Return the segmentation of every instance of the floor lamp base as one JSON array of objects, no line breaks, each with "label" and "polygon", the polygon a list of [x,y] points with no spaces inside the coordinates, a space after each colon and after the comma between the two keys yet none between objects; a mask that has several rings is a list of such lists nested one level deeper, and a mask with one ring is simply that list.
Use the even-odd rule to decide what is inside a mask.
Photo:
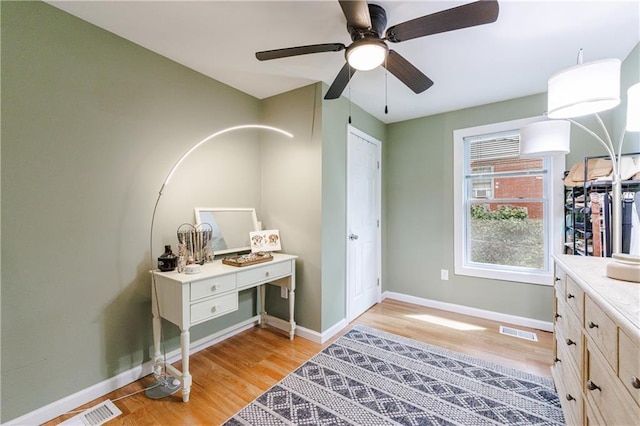
[{"label": "floor lamp base", "polygon": [[171,376],[166,376],[157,380],[156,385],[149,388],[144,392],[146,396],[151,399],[161,399],[171,395],[177,392],[180,388],[180,381],[175,378]]}]

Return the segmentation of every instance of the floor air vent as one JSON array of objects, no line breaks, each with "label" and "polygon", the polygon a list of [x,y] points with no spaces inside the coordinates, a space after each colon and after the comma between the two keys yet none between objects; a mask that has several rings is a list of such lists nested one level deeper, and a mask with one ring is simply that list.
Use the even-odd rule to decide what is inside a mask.
[{"label": "floor air vent", "polygon": [[500,326],[500,333],[503,334],[524,339],[532,341],[538,341],[537,335],[532,332],[515,329],[510,327]]},{"label": "floor air vent", "polygon": [[67,426],[96,426],[101,425],[110,420],[118,416],[123,413],[109,400],[105,401],[84,411],[76,416],[69,419],[61,423],[60,426],[64,425]]}]

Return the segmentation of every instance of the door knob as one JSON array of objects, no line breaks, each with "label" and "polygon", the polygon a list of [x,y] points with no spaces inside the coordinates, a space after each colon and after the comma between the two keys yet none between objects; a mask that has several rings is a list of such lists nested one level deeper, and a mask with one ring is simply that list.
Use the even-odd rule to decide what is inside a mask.
[{"label": "door knob", "polygon": [[350,240],[357,240],[359,238],[358,235],[354,234],[350,234],[349,237]]}]

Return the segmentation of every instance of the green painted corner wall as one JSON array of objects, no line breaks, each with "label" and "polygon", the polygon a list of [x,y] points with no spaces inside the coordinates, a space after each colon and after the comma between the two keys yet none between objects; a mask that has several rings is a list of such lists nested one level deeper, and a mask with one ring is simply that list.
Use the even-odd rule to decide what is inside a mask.
[{"label": "green painted corner wall", "polygon": [[[322,155],[322,88],[320,84],[314,84],[262,100],[264,122],[286,129],[295,135],[292,140],[274,139],[262,141],[262,221],[265,229],[279,229],[284,251],[300,256],[296,262],[295,320],[298,325],[315,331],[321,330],[321,269]],[[268,288],[267,301],[270,313],[284,319],[288,318],[288,301],[281,298],[279,288]]]}]

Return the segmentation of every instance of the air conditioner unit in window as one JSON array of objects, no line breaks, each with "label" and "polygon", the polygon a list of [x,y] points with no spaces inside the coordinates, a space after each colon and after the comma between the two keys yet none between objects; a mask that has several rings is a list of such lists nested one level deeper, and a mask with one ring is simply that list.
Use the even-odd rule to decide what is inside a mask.
[{"label": "air conditioner unit in window", "polygon": [[489,189],[474,189],[473,192],[473,197],[476,198],[490,198],[491,196],[491,190]]}]

